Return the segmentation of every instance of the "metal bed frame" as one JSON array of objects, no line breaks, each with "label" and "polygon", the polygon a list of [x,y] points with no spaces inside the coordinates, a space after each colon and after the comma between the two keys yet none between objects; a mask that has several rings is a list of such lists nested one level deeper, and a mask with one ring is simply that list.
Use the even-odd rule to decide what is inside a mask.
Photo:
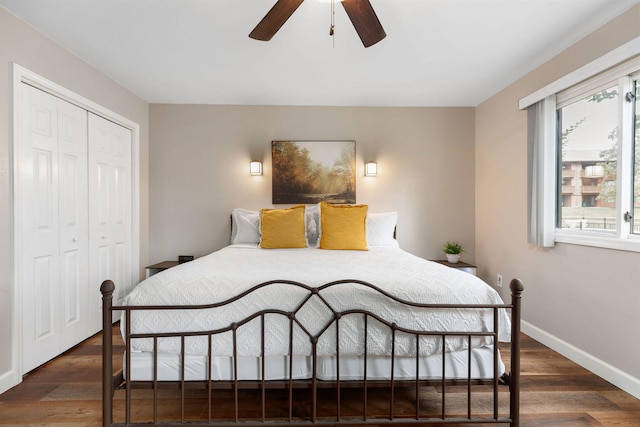
[{"label": "metal bed frame", "polygon": [[[190,306],[114,306],[112,301],[115,284],[108,279],[100,287],[103,303],[103,427],[142,425],[180,426],[189,425],[202,426],[257,425],[280,426],[324,425],[421,424],[464,424],[469,423],[504,424],[519,427],[521,297],[524,287],[520,280],[515,279],[510,282],[511,304],[420,304],[398,299],[372,284],[357,280],[344,280],[328,283],[319,287],[312,287],[296,282],[284,280],[264,282],[222,303]],[[290,321],[289,350],[292,348],[294,323],[308,336],[311,345],[312,377],[308,379],[237,381],[236,333],[239,327],[258,317],[261,323],[261,349],[264,356],[265,314],[283,315]],[[131,334],[131,313],[140,310],[199,310],[219,307],[238,300],[262,287],[278,283],[304,288],[309,292],[296,309],[290,312],[278,310],[263,310],[221,329],[199,332]],[[493,330],[484,332],[458,331],[431,331],[406,329],[369,311],[358,309],[343,311],[335,311],[322,295],[322,290],[345,283],[353,283],[371,288],[397,303],[429,310],[450,309],[473,310],[493,310]],[[442,356],[442,378],[435,380],[421,379],[419,373],[419,347],[416,351],[416,379],[394,379],[395,343],[397,332],[415,336],[417,348],[422,336],[438,337],[444,345],[446,337],[461,337],[469,340],[467,379],[445,379],[446,361]],[[340,318],[349,315],[364,316],[364,371],[363,380],[340,380],[340,353],[336,350],[337,380],[318,380],[316,369],[318,355],[316,345],[321,335],[335,323],[337,348]],[[367,321],[373,318],[390,329],[392,338],[390,379],[386,380],[367,380]],[[158,381],[157,376],[157,341],[164,337],[178,337],[181,342],[181,380],[176,382]],[[209,337],[208,379],[200,381],[185,381],[185,338],[194,336]],[[230,331],[233,335],[233,381],[211,380],[211,341],[213,336]],[[140,338],[152,339],[154,344],[153,358],[154,374],[152,381],[131,381],[131,341]],[[471,378],[471,341],[472,337],[490,337],[493,344],[493,379]],[[318,334],[311,334],[298,321],[295,314],[313,297],[319,298],[333,313],[332,318]],[[510,370],[498,378],[498,370],[500,355],[498,349],[498,312],[501,308],[511,310]],[[113,313],[123,311],[125,319],[125,371],[113,372]],[[133,388],[150,388],[152,392],[153,419],[139,422],[132,420]],[[158,414],[158,390],[171,386],[180,390],[178,414],[167,420]],[[190,388],[204,389],[200,399],[206,399],[206,414],[199,420],[185,419],[185,407],[188,401],[184,391]],[[419,396],[420,388],[429,385],[439,387],[441,396],[440,414],[421,414]],[[466,416],[446,414],[448,386],[466,386],[467,401]],[[274,418],[267,415],[266,390],[285,389],[288,394],[288,414]],[[389,416],[372,415],[368,413],[368,390],[374,387],[388,388]],[[362,388],[362,409],[358,415],[344,414],[341,405],[341,391],[355,387]],[[490,385],[493,403],[492,414],[477,414],[472,411],[473,392],[478,384],[484,394]],[[257,390],[260,416],[241,414],[239,402],[240,390]],[[411,403],[415,408],[414,414],[396,414],[396,387],[411,388],[415,394]],[[224,418],[213,416],[218,390],[227,390],[233,402],[232,416]],[[320,400],[318,390],[332,388],[336,399],[330,401],[335,409],[329,416],[318,411]],[[294,389],[310,389],[311,397],[304,415],[300,416],[294,397]],[[117,423],[113,421],[114,397],[116,390],[124,390],[124,421]],[[499,388],[508,385],[509,397],[509,414],[500,413],[498,402]],[[261,355],[261,373],[265,373],[265,360]],[[289,373],[293,358],[289,357]]]}]

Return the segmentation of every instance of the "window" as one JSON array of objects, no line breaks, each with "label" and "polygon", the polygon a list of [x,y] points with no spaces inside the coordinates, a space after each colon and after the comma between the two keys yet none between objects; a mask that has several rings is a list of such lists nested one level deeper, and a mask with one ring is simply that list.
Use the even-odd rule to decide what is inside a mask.
[{"label": "window", "polygon": [[518,103],[520,110],[527,109],[527,179],[528,207],[527,211],[528,243],[542,247],[553,247],[556,241],[640,252],[640,99],[640,35],[521,99]]},{"label": "window", "polygon": [[[616,85],[588,95],[559,108],[557,112],[558,137],[557,141],[561,170],[561,183],[558,190],[565,202],[559,206],[557,214],[557,227],[561,229],[607,232],[615,232],[616,226],[617,158],[619,103],[618,89]],[[565,177],[571,180],[568,186]]]},{"label": "window", "polygon": [[[602,75],[556,95],[556,157],[557,161],[556,208],[556,241],[592,244],[597,246],[618,247],[611,240],[632,242],[640,247],[640,100],[640,71],[620,76],[608,76],[610,81],[603,81]],[[609,245],[597,244],[608,239]]]}]

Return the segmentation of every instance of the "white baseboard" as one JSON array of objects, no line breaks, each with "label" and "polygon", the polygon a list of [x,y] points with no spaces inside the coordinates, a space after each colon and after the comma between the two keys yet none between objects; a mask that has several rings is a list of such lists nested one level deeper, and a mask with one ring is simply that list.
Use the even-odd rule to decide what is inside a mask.
[{"label": "white baseboard", "polygon": [[522,321],[521,328],[523,333],[538,341],[609,382],[628,393],[639,399],[640,399],[640,379],[636,378],[621,370],[611,365],[543,330],[527,322]]},{"label": "white baseboard", "polygon": [[12,370],[9,371],[4,373],[5,374],[0,375],[0,394],[1,394],[10,389],[16,385],[17,385],[15,372]]}]

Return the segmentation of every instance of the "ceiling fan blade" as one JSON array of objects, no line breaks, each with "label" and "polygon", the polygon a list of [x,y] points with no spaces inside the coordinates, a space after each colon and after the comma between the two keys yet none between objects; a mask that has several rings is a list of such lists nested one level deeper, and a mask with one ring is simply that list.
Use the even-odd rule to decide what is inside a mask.
[{"label": "ceiling fan blade", "polygon": [[369,0],[342,0],[342,4],[350,19],[364,46],[368,47],[380,41],[387,36]]},{"label": "ceiling fan blade", "polygon": [[282,26],[300,5],[305,0],[278,0],[272,8],[257,25],[249,35],[249,37],[257,40],[268,41],[273,37]]}]

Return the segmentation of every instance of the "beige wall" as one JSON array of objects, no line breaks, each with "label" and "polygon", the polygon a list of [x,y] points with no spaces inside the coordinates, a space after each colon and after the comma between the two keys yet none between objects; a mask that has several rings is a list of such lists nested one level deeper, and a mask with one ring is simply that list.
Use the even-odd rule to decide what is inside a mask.
[{"label": "beige wall", "polygon": [[[592,34],[476,108],[476,258],[481,276],[492,284],[497,273],[505,274],[505,278],[519,277],[525,282],[523,317],[537,333],[551,344],[601,367],[609,364],[612,377],[628,381],[635,394],[640,396],[640,341],[637,331],[640,320],[640,253],[603,249],[558,243],[553,249],[544,250],[527,244],[527,175],[526,112],[517,109],[519,99],[640,35],[640,5]],[[509,296],[505,288],[503,297]]]},{"label": "beige wall", "polygon": [[12,362],[12,264],[13,259],[11,238],[12,192],[11,184],[12,168],[11,146],[12,118],[12,61],[139,124],[140,128],[140,181],[141,251],[140,258],[143,263],[147,260],[147,243],[148,187],[148,105],[43,35],[21,21],[4,9],[0,8],[0,90],[0,343],[0,390],[4,390],[13,381]]},{"label": "beige wall", "polygon": [[[397,210],[399,214],[398,239],[402,247],[415,254],[428,258],[442,258],[441,246],[448,240],[457,240],[470,250],[462,258],[473,262],[474,232],[474,108],[359,108],[337,107],[271,107],[180,105],[150,105],[150,262],[175,259],[181,254],[203,255],[229,244],[229,214],[234,207],[254,209],[271,206],[271,140],[355,140],[357,163],[357,202],[369,204],[371,213]],[[248,176],[249,161],[253,157],[264,161],[265,175],[259,178]],[[363,165],[366,160],[378,161],[379,175],[375,178],[364,178]]]}]

